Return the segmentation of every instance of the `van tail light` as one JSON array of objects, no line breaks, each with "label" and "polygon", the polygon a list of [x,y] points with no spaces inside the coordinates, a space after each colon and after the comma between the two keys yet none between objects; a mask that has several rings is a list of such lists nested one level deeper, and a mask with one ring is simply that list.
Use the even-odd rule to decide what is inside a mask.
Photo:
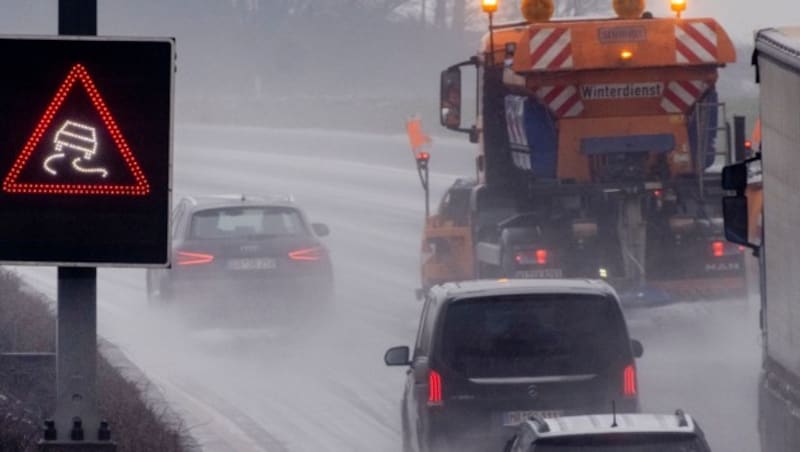
[{"label": "van tail light", "polygon": [[429,370],[428,377],[429,392],[428,405],[431,406],[440,406],[443,404],[442,393],[442,380],[441,376],[437,371],[433,370]]},{"label": "van tail light", "polygon": [[725,254],[725,243],[722,241],[714,241],[711,246],[712,250],[712,253],[714,257],[723,257]]},{"label": "van tail light", "polygon": [[211,254],[185,251],[177,251],[177,259],[178,257],[177,265],[182,266],[200,265],[212,263],[215,257]]},{"label": "van tail light", "polygon": [[623,395],[626,397],[636,397],[638,392],[637,389],[637,377],[635,365],[631,364],[626,366],[623,372]]},{"label": "van tail light", "polygon": [[295,250],[288,253],[288,257],[292,260],[297,261],[318,261],[323,258],[324,250],[320,247],[311,247],[309,248],[304,248]]},{"label": "van tail light", "polygon": [[517,264],[522,265],[547,265],[549,261],[549,254],[548,250],[544,249],[538,249],[534,251],[520,251],[515,254],[515,260]]}]

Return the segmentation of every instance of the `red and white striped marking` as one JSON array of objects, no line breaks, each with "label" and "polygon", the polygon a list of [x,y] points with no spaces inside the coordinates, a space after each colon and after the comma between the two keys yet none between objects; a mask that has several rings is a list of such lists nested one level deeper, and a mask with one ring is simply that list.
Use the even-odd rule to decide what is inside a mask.
[{"label": "red and white striped marking", "polygon": [[667,84],[661,103],[662,108],[669,113],[685,113],[698,101],[708,88],[708,84],[703,81],[696,80],[694,81],[673,81]]},{"label": "red and white striped marking", "polygon": [[690,64],[707,63],[712,63],[717,61],[718,38],[717,31],[714,24],[709,22],[701,22],[683,22],[675,25],[676,48],[676,58],[678,63]]},{"label": "red and white striped marking", "polygon": [[529,46],[531,61],[533,70],[557,70],[573,68],[574,64],[572,51],[571,38],[571,31],[567,28],[541,28],[531,31]]},{"label": "red and white striped marking", "polygon": [[558,117],[575,117],[584,111],[584,105],[576,86],[572,85],[564,86],[545,86],[540,88],[537,92],[538,98]]}]

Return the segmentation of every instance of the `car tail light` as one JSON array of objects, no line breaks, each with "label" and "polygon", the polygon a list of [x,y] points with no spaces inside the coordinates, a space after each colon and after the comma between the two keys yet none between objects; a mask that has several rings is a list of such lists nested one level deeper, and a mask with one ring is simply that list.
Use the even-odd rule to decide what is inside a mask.
[{"label": "car tail light", "polygon": [[722,241],[716,241],[712,242],[712,252],[714,257],[721,257],[725,255],[725,243]]},{"label": "car tail light", "polygon": [[178,259],[177,264],[181,266],[199,265],[208,264],[214,260],[214,256],[211,254],[193,252],[183,251],[178,251],[177,255]]},{"label": "car tail light", "polygon": [[515,253],[515,260],[517,264],[524,265],[530,265],[534,264],[539,265],[546,265],[549,260],[549,252],[545,249],[539,249],[534,251],[523,251]]},{"label": "car tail light", "polygon": [[623,395],[626,397],[635,397],[637,394],[637,378],[635,365],[631,364],[624,368],[623,375]]},{"label": "car tail light", "polygon": [[429,370],[428,378],[429,390],[428,406],[438,406],[443,404],[442,396],[442,380],[441,376],[437,371],[433,370]]},{"label": "car tail light", "polygon": [[324,250],[320,247],[312,247],[310,248],[305,248],[292,251],[288,253],[288,257],[292,260],[299,261],[317,261],[323,258]]}]

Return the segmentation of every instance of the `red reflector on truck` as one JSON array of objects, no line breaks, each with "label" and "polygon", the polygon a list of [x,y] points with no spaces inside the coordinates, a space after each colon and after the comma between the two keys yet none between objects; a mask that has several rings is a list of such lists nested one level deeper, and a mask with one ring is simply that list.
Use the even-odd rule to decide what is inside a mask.
[{"label": "red reflector on truck", "polygon": [[539,265],[547,265],[549,258],[549,252],[545,249],[539,249],[534,251],[523,251],[515,253],[515,260],[517,264],[524,265],[530,265],[534,264]]},{"label": "red reflector on truck", "polygon": [[725,255],[725,243],[722,241],[714,241],[712,244],[712,252],[714,257],[721,257]]}]

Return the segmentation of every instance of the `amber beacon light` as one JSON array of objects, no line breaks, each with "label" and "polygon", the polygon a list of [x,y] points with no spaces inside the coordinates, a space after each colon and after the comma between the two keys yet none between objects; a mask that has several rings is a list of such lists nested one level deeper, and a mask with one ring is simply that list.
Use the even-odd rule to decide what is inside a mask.
[{"label": "amber beacon light", "polygon": [[481,0],[481,7],[484,13],[493,13],[497,11],[498,7],[498,0]]},{"label": "amber beacon light", "polygon": [[687,0],[670,0],[671,2],[671,10],[676,13],[677,17],[680,18],[682,13],[686,10],[687,4]]}]

